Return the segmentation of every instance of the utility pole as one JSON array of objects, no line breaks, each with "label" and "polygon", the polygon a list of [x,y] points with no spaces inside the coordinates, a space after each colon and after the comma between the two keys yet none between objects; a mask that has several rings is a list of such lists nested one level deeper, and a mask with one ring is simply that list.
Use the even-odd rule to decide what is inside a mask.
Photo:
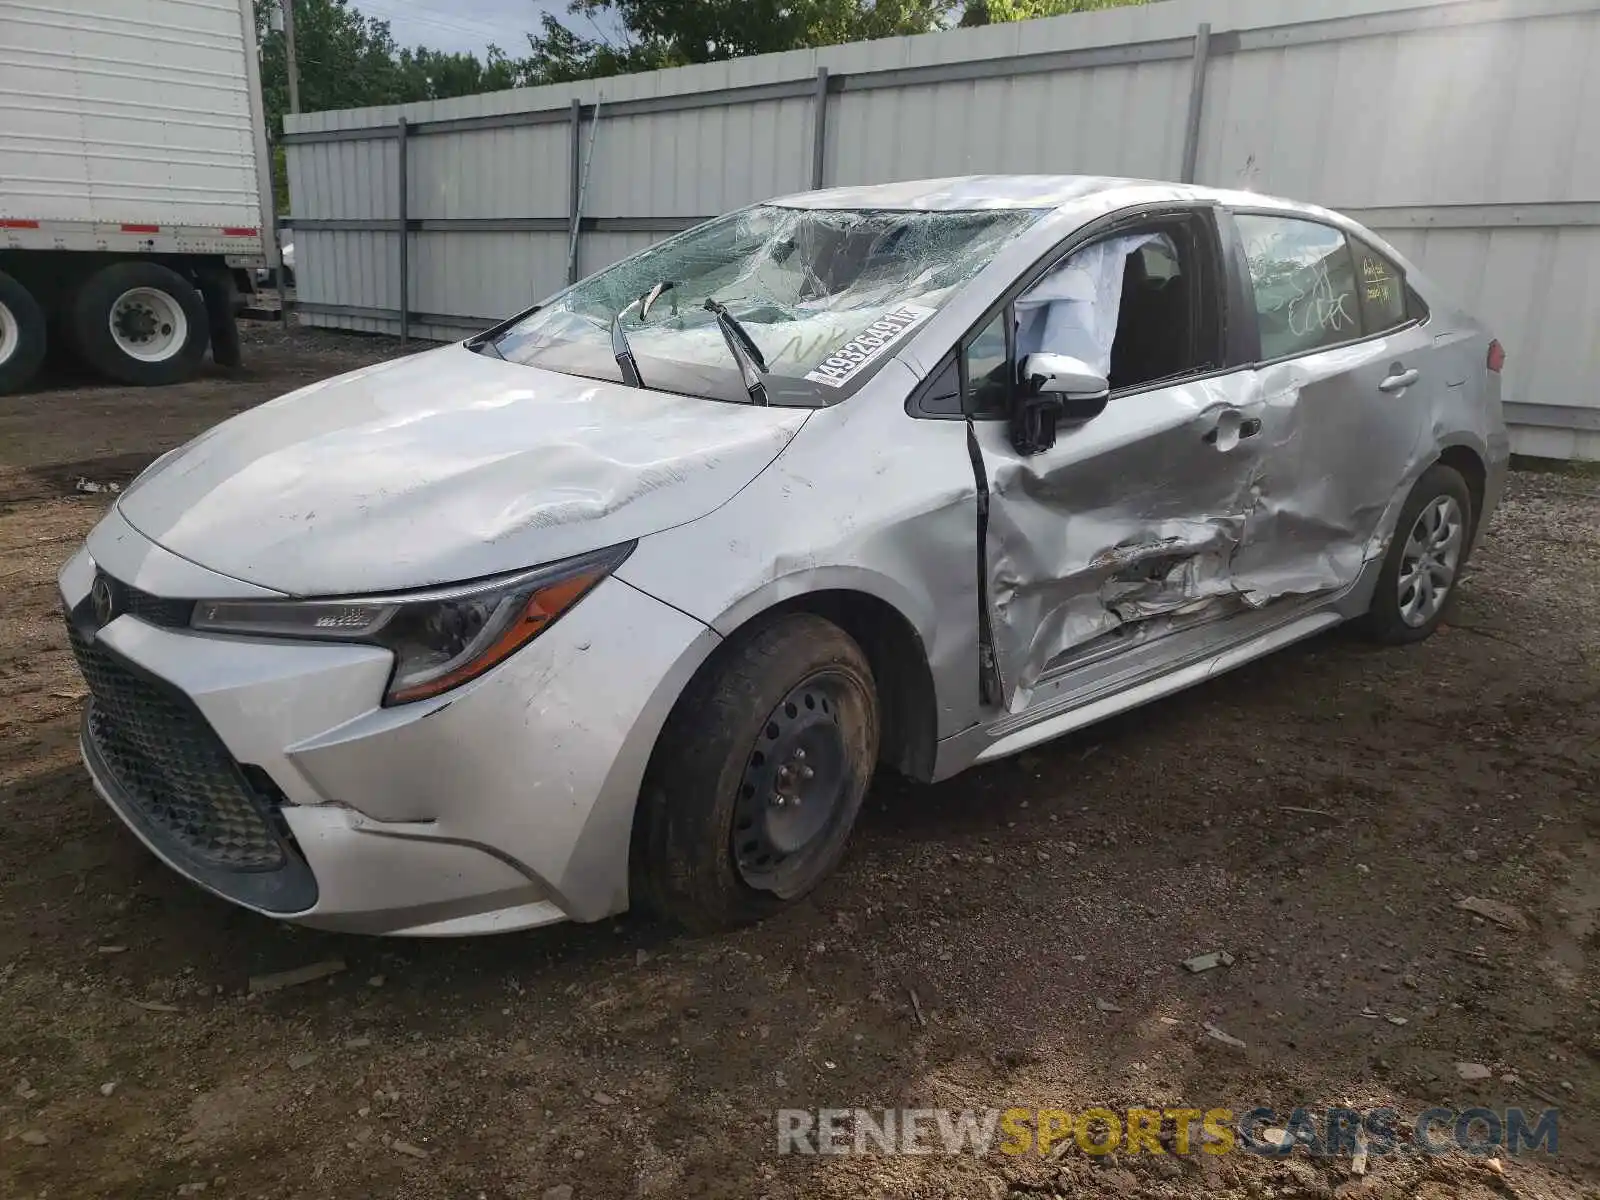
[{"label": "utility pole", "polygon": [[295,115],[300,112],[299,90],[294,19],[294,0],[279,0],[283,16],[284,33],[286,45],[286,60],[289,96],[289,112]]}]

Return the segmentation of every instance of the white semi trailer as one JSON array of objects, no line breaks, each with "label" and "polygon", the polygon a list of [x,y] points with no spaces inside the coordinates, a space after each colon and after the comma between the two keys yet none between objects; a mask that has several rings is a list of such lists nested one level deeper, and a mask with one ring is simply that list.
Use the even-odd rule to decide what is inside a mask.
[{"label": "white semi trailer", "polygon": [[25,388],[49,350],[84,361],[113,380],[138,385],[178,382],[198,372],[208,348],[218,364],[237,365],[240,348],[235,316],[258,268],[276,266],[268,153],[251,0],[0,0],[0,395]]}]

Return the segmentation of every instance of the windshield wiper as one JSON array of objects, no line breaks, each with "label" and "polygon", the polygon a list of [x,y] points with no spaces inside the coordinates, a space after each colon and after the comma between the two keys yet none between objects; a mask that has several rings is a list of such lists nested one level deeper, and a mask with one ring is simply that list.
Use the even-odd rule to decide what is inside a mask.
[{"label": "windshield wiper", "polygon": [[509,361],[497,345],[498,337],[514,324],[539,311],[539,307],[535,308],[508,321],[481,332],[468,339],[465,343],[467,349],[480,354],[487,352],[504,361]]},{"label": "windshield wiper", "polygon": [[611,347],[622,375],[624,384],[637,388],[644,387],[635,359],[622,326],[622,319],[636,307],[640,308],[640,321],[647,319],[650,309],[663,293],[674,288],[674,282],[662,281],[654,286],[650,291],[625,307],[614,316],[610,329]]},{"label": "windshield wiper", "polygon": [[760,350],[743,326],[724,305],[709,297],[704,304],[705,309],[713,313],[721,333],[740,370],[741,377],[753,405],[770,406],[770,400],[762,379],[768,369]]}]

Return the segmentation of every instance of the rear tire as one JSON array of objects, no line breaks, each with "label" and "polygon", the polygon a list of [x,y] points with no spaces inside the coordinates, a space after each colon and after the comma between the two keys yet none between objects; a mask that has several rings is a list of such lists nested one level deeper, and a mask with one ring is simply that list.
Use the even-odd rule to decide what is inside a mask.
[{"label": "rear tire", "polygon": [[20,390],[34,377],[45,355],[47,344],[46,317],[40,305],[23,285],[7,274],[0,272],[0,396]]},{"label": "rear tire", "polygon": [[197,272],[200,293],[207,313],[208,330],[213,362],[220,367],[234,368],[240,366],[242,361],[242,347],[236,316],[238,294],[235,280],[231,273],[222,269],[208,268]]},{"label": "rear tire", "polygon": [[1422,475],[1404,504],[1380,573],[1371,607],[1361,623],[1364,632],[1378,642],[1394,645],[1418,642],[1434,633],[1455,595],[1473,538],[1476,518],[1470,490],[1459,471],[1437,463]]},{"label": "rear tire", "polygon": [[208,313],[199,289],[175,271],[156,262],[118,262],[99,270],[81,285],[71,304],[75,340],[85,360],[110,379],[133,386],[160,386],[192,378],[200,368],[208,342]]},{"label": "rear tire", "polygon": [[837,626],[812,614],[791,614],[757,629],[688,687],[666,723],[648,771],[633,837],[632,889],[635,903],[694,932],[720,931],[760,920],[799,900],[825,879],[841,858],[876,764],[880,727],[877,695],[870,668],[859,646]]}]

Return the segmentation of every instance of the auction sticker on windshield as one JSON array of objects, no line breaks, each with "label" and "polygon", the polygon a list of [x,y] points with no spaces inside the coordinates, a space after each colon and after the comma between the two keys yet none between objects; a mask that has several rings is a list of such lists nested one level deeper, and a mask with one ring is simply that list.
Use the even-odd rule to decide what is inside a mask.
[{"label": "auction sticker on windshield", "polygon": [[933,316],[936,310],[919,305],[908,303],[886,313],[859,334],[842,345],[814,369],[803,376],[806,380],[832,387],[842,387],[886,352],[906,334]]}]

